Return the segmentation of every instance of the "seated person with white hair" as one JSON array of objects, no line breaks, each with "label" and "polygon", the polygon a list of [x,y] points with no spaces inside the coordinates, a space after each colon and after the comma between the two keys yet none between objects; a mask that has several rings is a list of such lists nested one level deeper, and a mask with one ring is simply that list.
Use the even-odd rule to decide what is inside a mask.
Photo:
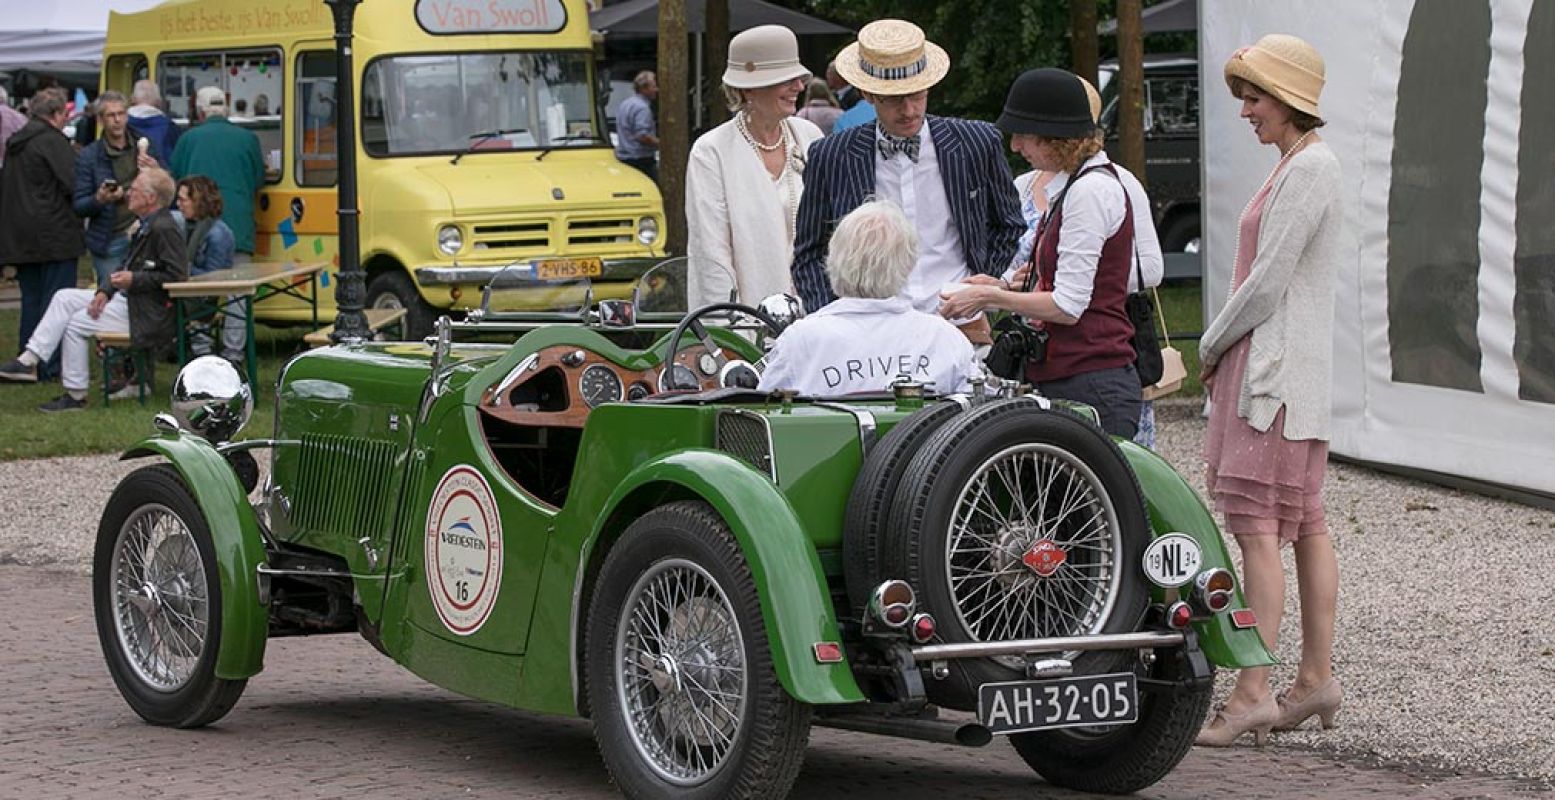
[{"label": "seated person with white hair", "polygon": [[940,316],[916,310],[903,292],[918,257],[918,236],[901,210],[889,202],[870,200],[841,219],[829,244],[825,268],[831,286],[838,299],[789,327],[773,344],[759,388],[764,391],[792,390],[806,396],[831,396],[887,390],[900,376],[931,385],[941,394],[968,390],[975,365],[974,349],[963,333]]}]

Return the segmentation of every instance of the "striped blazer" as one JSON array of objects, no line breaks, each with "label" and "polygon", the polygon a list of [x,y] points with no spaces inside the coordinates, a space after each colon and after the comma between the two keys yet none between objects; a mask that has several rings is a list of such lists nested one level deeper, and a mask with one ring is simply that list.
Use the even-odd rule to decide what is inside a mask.
[{"label": "striped blazer", "polygon": [[[1008,266],[1026,226],[1003,149],[1003,138],[993,126],[985,122],[930,116],[926,120],[932,136],[951,213],[962,244],[966,265],[974,274],[999,275]],[[795,286],[807,310],[812,312],[836,299],[823,268],[830,237],[841,218],[875,194],[876,123],[870,123],[817,140],[809,151],[796,227],[792,272]]]}]

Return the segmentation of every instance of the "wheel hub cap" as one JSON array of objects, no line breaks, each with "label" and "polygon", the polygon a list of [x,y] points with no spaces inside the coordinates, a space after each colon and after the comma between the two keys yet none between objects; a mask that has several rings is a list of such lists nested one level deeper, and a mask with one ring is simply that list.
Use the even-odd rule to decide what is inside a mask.
[{"label": "wheel hub cap", "polygon": [[1029,569],[1040,577],[1047,578],[1055,574],[1068,558],[1065,551],[1051,540],[1044,539],[1036,542],[1024,553],[1021,560]]}]

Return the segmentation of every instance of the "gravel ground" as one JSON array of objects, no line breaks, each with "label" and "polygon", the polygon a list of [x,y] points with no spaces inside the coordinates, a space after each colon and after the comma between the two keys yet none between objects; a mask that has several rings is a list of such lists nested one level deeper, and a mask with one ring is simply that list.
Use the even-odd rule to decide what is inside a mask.
[{"label": "gravel ground", "polygon": [[[1342,571],[1336,669],[1347,695],[1335,730],[1279,733],[1276,740],[1389,762],[1407,762],[1436,768],[1555,780],[1555,579],[1555,513],[1334,463],[1326,475],[1326,507]],[[98,516],[115,482],[144,461],[120,462],[113,455],[0,463],[0,502],[7,511],[0,525],[0,562],[88,573]],[[1196,401],[1185,399],[1159,403],[1161,452],[1202,492],[1200,449],[1204,429]],[[1287,665],[1275,669],[1276,688],[1289,684],[1298,653],[1295,570],[1287,547],[1287,607],[1278,654]],[[1223,674],[1221,693],[1231,685]]]}]

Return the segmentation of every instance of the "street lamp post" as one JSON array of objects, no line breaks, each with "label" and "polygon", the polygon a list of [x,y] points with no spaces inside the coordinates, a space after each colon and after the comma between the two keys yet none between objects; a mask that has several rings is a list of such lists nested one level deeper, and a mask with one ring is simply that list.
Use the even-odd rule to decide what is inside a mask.
[{"label": "street lamp post", "polygon": [[335,291],[337,313],[332,340],[337,343],[366,341],[370,336],[364,311],[365,275],[360,264],[359,219],[357,192],[355,111],[352,45],[354,13],[361,0],[323,0],[333,11],[336,60],[336,142],[339,184],[338,194],[339,266]]}]

